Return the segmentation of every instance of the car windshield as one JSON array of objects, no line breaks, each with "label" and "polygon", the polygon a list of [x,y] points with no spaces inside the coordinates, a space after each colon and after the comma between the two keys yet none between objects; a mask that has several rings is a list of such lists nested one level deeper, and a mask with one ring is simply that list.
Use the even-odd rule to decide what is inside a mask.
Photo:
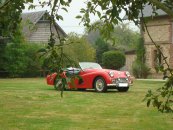
[{"label": "car windshield", "polygon": [[102,68],[98,63],[86,62],[80,62],[79,64],[82,70],[87,69],[102,69]]}]

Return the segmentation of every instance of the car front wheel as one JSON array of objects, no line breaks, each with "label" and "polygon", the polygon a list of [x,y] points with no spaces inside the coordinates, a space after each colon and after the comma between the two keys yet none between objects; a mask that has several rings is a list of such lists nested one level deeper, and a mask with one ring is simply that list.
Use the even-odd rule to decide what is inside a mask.
[{"label": "car front wheel", "polygon": [[101,77],[97,77],[94,81],[94,87],[97,92],[106,92],[107,90],[107,88],[105,80]]}]

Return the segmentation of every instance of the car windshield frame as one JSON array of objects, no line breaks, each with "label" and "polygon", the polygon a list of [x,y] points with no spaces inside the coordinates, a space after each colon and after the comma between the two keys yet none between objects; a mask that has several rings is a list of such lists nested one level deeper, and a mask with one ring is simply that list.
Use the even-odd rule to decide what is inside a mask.
[{"label": "car windshield frame", "polygon": [[98,63],[90,62],[79,62],[79,65],[82,70],[89,69],[102,69],[102,68]]}]

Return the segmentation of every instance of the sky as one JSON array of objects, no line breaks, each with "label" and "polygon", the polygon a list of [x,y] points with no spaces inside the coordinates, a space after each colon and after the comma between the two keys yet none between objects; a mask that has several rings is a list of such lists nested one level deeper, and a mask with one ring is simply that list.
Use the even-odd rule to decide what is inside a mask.
[{"label": "sky", "polygon": [[[82,23],[80,25],[79,22],[80,24],[80,19],[76,19],[75,17],[80,14],[80,10],[81,8],[85,8],[85,5],[84,0],[72,0],[71,5],[70,3],[70,7],[66,8],[68,9],[68,12],[62,11],[64,10],[60,11],[60,13],[63,17],[64,20],[63,21],[59,21],[57,22],[60,26],[67,34],[71,32],[74,32],[78,34],[83,34],[85,29],[85,28]],[[40,7],[36,8],[36,10],[29,10],[25,9],[23,12],[39,11],[44,10],[49,10],[49,8],[45,7],[43,8]],[[91,23],[97,21],[98,19],[99,18],[95,16],[91,16],[90,19],[91,19]],[[137,27],[133,24],[131,22],[130,26],[133,30],[137,30]],[[120,14],[123,18],[123,14],[124,13]],[[35,2],[35,4],[39,3],[37,2],[39,1]],[[26,4],[26,8],[28,7]]]}]

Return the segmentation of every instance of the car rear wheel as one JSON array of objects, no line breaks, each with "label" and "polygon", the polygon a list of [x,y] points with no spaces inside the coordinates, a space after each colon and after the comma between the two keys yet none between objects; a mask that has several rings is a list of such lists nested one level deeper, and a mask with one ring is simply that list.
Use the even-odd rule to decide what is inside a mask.
[{"label": "car rear wheel", "polygon": [[121,87],[117,88],[119,92],[127,92],[129,88],[130,87]]},{"label": "car rear wheel", "polygon": [[94,81],[94,87],[97,92],[106,92],[107,90],[107,88],[105,80],[101,77],[97,77]]}]

